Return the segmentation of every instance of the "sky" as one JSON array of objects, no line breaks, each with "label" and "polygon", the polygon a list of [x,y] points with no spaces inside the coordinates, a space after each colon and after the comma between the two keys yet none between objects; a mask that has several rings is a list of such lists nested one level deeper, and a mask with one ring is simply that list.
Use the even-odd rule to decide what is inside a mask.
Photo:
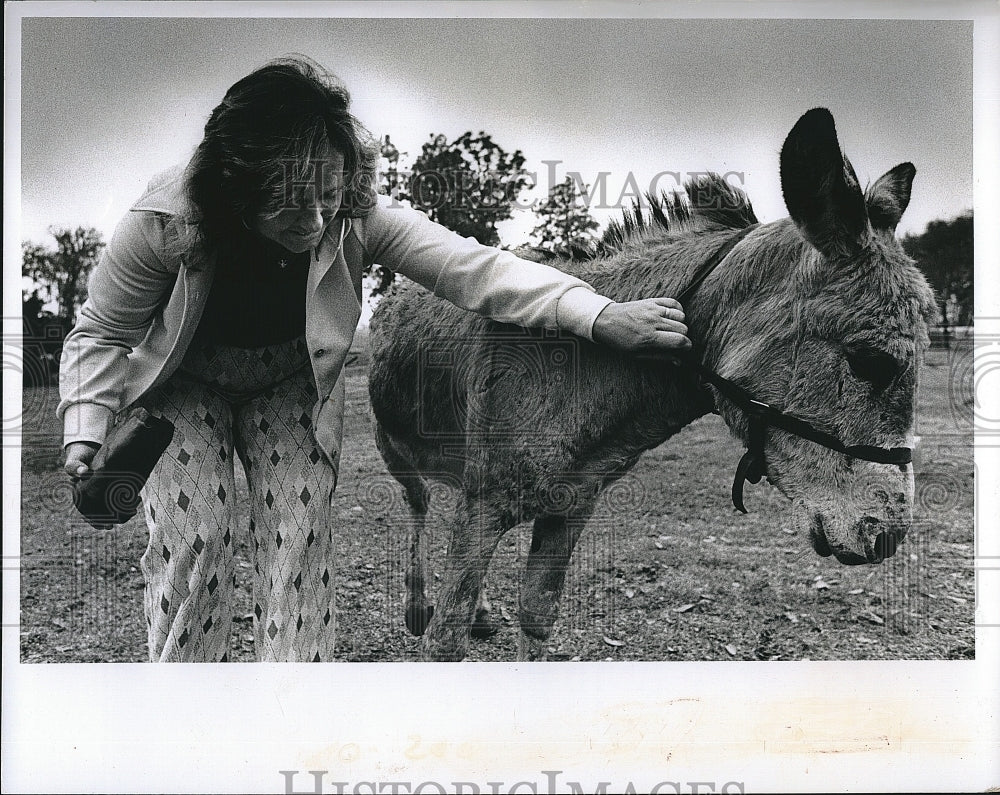
[{"label": "sky", "polygon": [[[630,203],[635,187],[646,191],[657,172],[736,171],[763,222],[786,216],[778,175],[778,155],[783,140],[801,113],[821,105],[833,111],[842,145],[864,184],[906,159],[918,168],[912,199],[898,231],[919,233],[931,219],[952,217],[972,207],[972,23],[963,21],[574,19],[244,19],[36,18],[23,20],[21,90],[21,238],[44,243],[48,226],[94,226],[108,236],[155,172],[186,160],[199,140],[206,117],[232,83],[271,58],[294,52],[306,54],[338,74],[352,92],[354,112],[375,135],[390,135],[408,163],[433,132],[454,138],[467,130],[485,130],[506,150],[521,149],[540,186],[525,198],[543,197],[548,186],[574,171],[593,186],[605,171],[606,204]],[[526,209],[500,229],[507,245],[523,243],[536,220]],[[593,209],[602,224],[618,211],[609,207]],[[671,187],[674,177],[664,177],[658,186]]]}]

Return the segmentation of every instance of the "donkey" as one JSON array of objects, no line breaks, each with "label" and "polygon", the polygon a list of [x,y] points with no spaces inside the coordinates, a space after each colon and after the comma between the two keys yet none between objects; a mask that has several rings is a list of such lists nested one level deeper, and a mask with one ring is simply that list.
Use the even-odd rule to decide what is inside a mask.
[{"label": "donkey", "polygon": [[[593,260],[554,262],[617,301],[680,295],[694,349],[676,365],[639,359],[570,336],[503,325],[462,311],[409,282],[383,301],[372,319],[370,391],[378,446],[390,472],[403,487],[414,525],[406,625],[416,634],[424,633],[422,656],[433,661],[464,659],[486,568],[502,534],[522,521],[534,521],[520,610],[519,658],[540,659],[554,624],[570,557],[602,489],[631,469],[643,452],[657,446],[694,420],[715,410],[748,449],[734,482],[733,501],[742,509],[742,481],[765,478],[794,503],[798,522],[817,553],[847,564],[878,563],[893,553],[911,524],[914,485],[910,457],[917,373],[934,304],[926,281],[895,239],[894,230],[908,204],[915,166],[898,164],[863,192],[839,145],[832,115],[820,107],[802,115],[780,150],[780,177],[789,218],[759,226],[745,194],[715,176],[686,185],[690,208],[655,206],[651,224],[639,212]],[[434,611],[424,593],[426,562],[421,540],[432,480],[460,486],[442,585]]]}]

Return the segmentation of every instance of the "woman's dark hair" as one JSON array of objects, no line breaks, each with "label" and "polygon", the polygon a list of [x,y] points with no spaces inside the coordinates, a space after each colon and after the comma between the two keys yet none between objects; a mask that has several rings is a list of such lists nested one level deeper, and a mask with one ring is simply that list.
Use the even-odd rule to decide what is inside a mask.
[{"label": "woman's dark hair", "polygon": [[378,145],[360,122],[349,112],[350,97],[346,88],[320,65],[301,55],[273,60],[235,83],[209,117],[202,140],[184,173],[187,197],[194,210],[195,227],[187,227],[210,249],[227,239],[242,235],[260,213],[278,209],[285,195],[289,163],[299,168],[309,168],[323,138],[344,157],[345,177],[340,216],[361,216],[370,211],[375,204],[375,175],[379,154]]}]

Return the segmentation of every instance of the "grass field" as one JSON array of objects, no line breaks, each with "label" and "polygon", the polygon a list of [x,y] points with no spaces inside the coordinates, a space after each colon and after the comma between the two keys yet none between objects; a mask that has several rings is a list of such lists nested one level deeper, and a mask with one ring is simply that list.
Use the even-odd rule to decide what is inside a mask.
[{"label": "grass field", "polygon": [[[846,567],[814,554],[807,539],[792,529],[790,505],[774,488],[747,486],[748,517],[738,514],[728,501],[732,475],[742,449],[716,416],[706,417],[642,458],[631,474],[606,493],[577,549],[550,650],[552,658],[570,660],[780,660],[961,659],[974,657],[974,473],[972,447],[971,350],[931,350],[922,373],[918,426],[922,440],[915,457],[917,492],[915,524],[896,556],[879,567]],[[98,532],[75,518],[68,487],[59,469],[59,430],[54,418],[55,390],[25,390],[21,512],[21,659],[26,662],[143,661],[147,656],[139,560],[146,542],[144,526],[138,519],[112,531]],[[349,368],[346,436],[335,508],[339,659],[347,661],[412,661],[418,658],[419,640],[406,633],[402,614],[407,515],[401,497],[373,445],[365,368]],[[502,629],[492,640],[473,642],[470,660],[514,660],[518,585],[530,538],[530,527],[524,524],[502,539],[487,582]],[[248,541],[239,532],[238,603],[232,636],[234,660],[252,660]],[[442,570],[449,497],[445,492],[431,514],[435,571]]]}]

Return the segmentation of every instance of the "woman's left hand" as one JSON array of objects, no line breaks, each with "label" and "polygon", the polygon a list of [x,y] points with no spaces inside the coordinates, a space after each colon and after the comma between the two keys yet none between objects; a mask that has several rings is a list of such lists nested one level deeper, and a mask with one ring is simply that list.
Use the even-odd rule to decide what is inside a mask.
[{"label": "woman's left hand", "polygon": [[622,303],[611,303],[601,311],[593,325],[592,336],[595,342],[612,346],[631,353],[669,353],[691,349],[692,344],[687,335],[688,329],[684,322],[684,314],[680,303],[672,298],[654,298]]}]

